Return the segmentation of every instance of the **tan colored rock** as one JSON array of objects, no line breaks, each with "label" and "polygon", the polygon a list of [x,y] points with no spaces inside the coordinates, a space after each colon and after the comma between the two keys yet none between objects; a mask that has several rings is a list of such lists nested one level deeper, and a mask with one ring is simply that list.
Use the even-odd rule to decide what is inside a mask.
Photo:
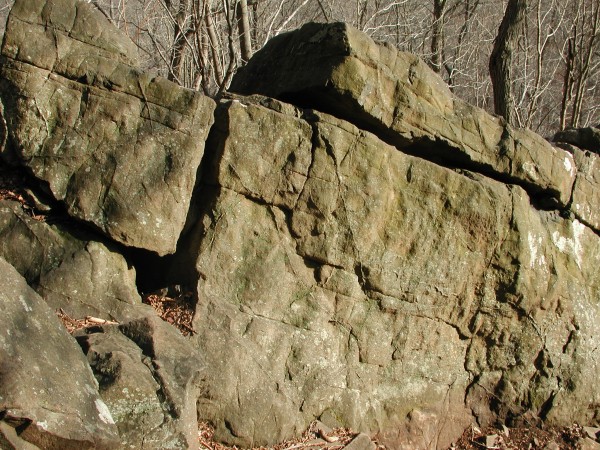
[{"label": "tan colored rock", "polygon": [[554,136],[553,141],[561,143],[565,143],[576,146],[582,150],[587,150],[597,154],[600,154],[600,127],[586,127],[584,128],[569,128],[559,132]]},{"label": "tan colored rock", "polygon": [[573,152],[577,168],[577,175],[573,190],[572,203],[570,209],[580,221],[600,232],[600,155],[586,151],[573,147]]},{"label": "tan colored rock", "polygon": [[[542,414],[552,423],[572,423],[575,416],[588,421],[592,414],[586,406],[598,401],[590,398],[600,358],[595,344],[595,323],[600,313],[596,299],[600,240],[580,222],[534,209],[526,192],[472,172],[451,170],[404,153],[346,122],[321,113],[292,111],[282,116],[283,106],[240,97],[219,106],[219,132],[214,134],[216,149],[203,194],[206,206],[199,222],[182,247],[190,250],[179,258],[196,261],[199,300],[194,324],[198,345],[215,373],[207,375],[205,395],[199,400],[198,414],[217,424],[216,438],[244,446],[273,444],[306,428],[313,417],[333,417],[344,426],[377,435],[378,441],[392,448],[445,448],[461,434],[474,415],[483,422],[529,413]],[[260,173],[259,183],[251,174]]]},{"label": "tan colored rock", "polygon": [[7,450],[40,450],[40,448],[34,445],[29,443],[18,436],[15,428],[4,422],[0,422],[0,447]]},{"label": "tan colored rock", "polygon": [[600,443],[595,440],[588,438],[582,438],[578,441],[578,445],[581,450],[600,450]]},{"label": "tan colored rock", "polygon": [[533,132],[508,126],[501,120],[454,97],[443,81],[416,56],[401,52],[390,46],[377,44],[366,35],[344,24],[313,24],[270,40],[234,78],[231,89],[242,94],[263,94],[327,112],[373,132],[386,141],[409,153],[457,167],[468,168],[496,178],[521,185],[533,195],[550,196],[562,207],[568,203],[575,174],[573,159],[569,153],[554,147]]},{"label": "tan colored rock", "polygon": [[198,167],[204,151],[204,143],[213,120],[214,101],[162,79],[142,72],[134,66],[136,56],[133,43],[118,30],[90,3],[73,0],[54,2],[43,0],[17,0],[8,20],[2,55],[2,81],[0,89],[11,144],[3,153],[4,158],[28,167],[36,177],[44,181],[55,198],[64,202],[70,214],[97,227],[112,238],[129,246],[145,248],[161,254],[172,253],[185,222]]},{"label": "tan colored rock", "polygon": [[129,318],[145,316],[150,308],[142,304],[136,286],[136,275],[123,256],[112,246],[108,246],[98,241],[90,234],[77,231],[66,225],[52,224],[35,220],[24,212],[20,204],[14,201],[0,200],[0,256],[12,264],[53,310],[61,309],[68,315],[74,318],[82,318],[89,315],[106,319],[119,321]]},{"label": "tan colored rock", "polygon": [[344,447],[345,450],[375,450],[376,446],[371,440],[367,434],[361,433],[352,440],[349,444]]},{"label": "tan colored rock", "polygon": [[112,415],[119,432],[121,448],[166,449],[198,449],[198,427],[196,413],[196,401],[200,385],[199,380],[204,369],[201,358],[187,340],[170,325],[155,316],[123,323],[118,327],[105,326],[102,330],[80,336],[79,341],[86,350],[88,360],[101,385],[100,393]]}]

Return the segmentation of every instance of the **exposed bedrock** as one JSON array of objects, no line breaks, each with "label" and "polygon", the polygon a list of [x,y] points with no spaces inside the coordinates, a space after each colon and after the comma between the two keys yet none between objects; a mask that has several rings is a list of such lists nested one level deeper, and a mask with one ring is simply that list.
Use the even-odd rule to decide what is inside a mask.
[{"label": "exposed bedrock", "polygon": [[184,224],[199,164],[204,150],[204,142],[213,119],[214,101],[195,92],[183,89],[164,79],[142,72],[134,66],[137,58],[135,45],[117,30],[96,8],[87,2],[47,0],[18,0],[10,13],[3,45],[0,90],[5,112],[9,144],[2,153],[5,160],[24,165],[43,182],[54,197],[64,203],[70,215],[91,224],[117,241],[130,246],[144,248],[163,254],[172,253]]},{"label": "exposed bedrock", "polygon": [[[217,102],[138,69],[134,45],[89,3],[72,0],[16,0],[8,21],[1,57],[0,186],[0,309],[8,320],[0,335],[0,444],[54,448],[197,448],[197,419],[213,423],[217,440],[243,447],[272,444],[302,433],[315,418],[330,426],[345,426],[376,438],[390,449],[446,449],[471,424],[600,424],[600,395],[596,380],[600,369],[600,236],[598,155],[589,146],[593,132],[570,130],[556,147],[530,131],[516,129],[453,96],[443,82],[416,57],[379,44],[343,24],[312,24],[273,39],[235,77],[230,93]],[[194,304],[193,335],[185,337],[141,301],[141,285],[187,291]],[[73,318],[94,317],[99,324],[70,336],[53,316],[56,310]],[[24,172],[33,194],[20,196],[3,177],[12,171]],[[48,205],[27,203],[39,194]],[[70,378],[61,376],[66,367],[74,368]]]},{"label": "exposed bedrock", "polygon": [[348,123],[322,113],[302,111],[272,100],[237,98],[221,102],[210,143],[216,151],[205,171],[204,214],[181,246],[181,266],[194,262],[199,278],[196,316],[197,344],[215,373],[208,376],[208,393],[199,401],[199,414],[217,422],[219,438],[242,445],[261,444],[278,441],[305,428],[316,417],[373,434],[392,448],[443,448],[449,445],[472,419],[486,424],[498,419],[512,423],[535,417],[554,423],[593,421],[597,414],[598,394],[596,387],[598,298],[597,266],[600,255],[598,236],[579,221],[561,218],[556,212],[535,210],[525,190],[471,172],[451,170],[404,153]]}]

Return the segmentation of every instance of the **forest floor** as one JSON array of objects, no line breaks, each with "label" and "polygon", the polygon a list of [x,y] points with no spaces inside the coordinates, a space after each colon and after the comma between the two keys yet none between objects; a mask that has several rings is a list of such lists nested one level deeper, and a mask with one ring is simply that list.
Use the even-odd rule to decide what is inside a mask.
[{"label": "forest floor", "polygon": [[[481,450],[485,449],[508,450],[600,450],[600,444],[597,440],[593,440],[591,436],[597,437],[600,429],[586,428],[575,424],[570,427],[542,429],[537,427],[501,428],[488,427],[480,429],[474,426],[467,429],[456,443],[450,446],[447,450]],[[251,450],[302,450],[306,449],[315,450],[323,449],[332,450],[341,450],[348,448],[359,450],[383,450],[387,448],[373,439],[370,445],[363,445],[359,447],[346,447],[359,435],[348,429],[339,428],[323,432],[322,425],[317,422],[313,422],[308,430],[299,438],[287,441],[272,447],[257,447]],[[216,442],[212,439],[213,430],[207,423],[201,422],[199,429],[199,442],[202,450],[239,450],[238,447],[230,447]]]}]

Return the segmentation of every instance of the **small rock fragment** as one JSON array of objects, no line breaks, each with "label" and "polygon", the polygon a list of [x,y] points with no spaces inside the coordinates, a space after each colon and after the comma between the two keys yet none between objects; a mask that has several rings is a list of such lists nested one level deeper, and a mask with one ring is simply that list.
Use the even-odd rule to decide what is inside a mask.
[{"label": "small rock fragment", "polygon": [[578,442],[578,448],[581,450],[600,450],[600,443],[592,439],[588,438],[581,438]]},{"label": "small rock fragment", "polygon": [[555,442],[553,441],[551,441],[547,443],[543,450],[560,450],[560,446]]},{"label": "small rock fragment", "polygon": [[498,442],[500,438],[497,434],[487,435],[485,441],[485,445],[487,449],[495,449],[499,448],[498,443]]},{"label": "small rock fragment", "polygon": [[375,450],[376,448],[375,444],[371,440],[369,436],[363,433],[361,433],[352,440],[343,450]]},{"label": "small rock fragment", "polygon": [[583,427],[583,430],[588,437],[594,440],[598,441],[598,440],[600,436],[600,428],[596,427]]},{"label": "small rock fragment", "polygon": [[331,443],[339,441],[339,437],[333,435],[333,430],[329,427],[323,423],[319,421],[317,421],[315,425],[316,431],[319,436],[327,442]]}]

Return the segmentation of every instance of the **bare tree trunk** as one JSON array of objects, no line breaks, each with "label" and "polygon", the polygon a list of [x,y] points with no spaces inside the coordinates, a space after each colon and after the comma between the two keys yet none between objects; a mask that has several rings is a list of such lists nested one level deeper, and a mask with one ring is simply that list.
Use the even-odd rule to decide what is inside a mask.
[{"label": "bare tree trunk", "polygon": [[233,17],[228,2],[224,2],[225,8],[224,8],[226,24],[227,47],[229,55],[229,61],[225,72],[222,79],[219,84],[219,89],[217,93],[217,98],[220,98],[227,88],[236,69],[238,62],[236,56],[236,52],[234,38],[235,17]]},{"label": "bare tree trunk", "polygon": [[580,127],[582,104],[583,106],[585,88],[590,74],[590,68],[597,40],[600,33],[600,4],[596,3],[594,11],[592,2],[592,13],[590,19],[589,39],[586,43],[584,36],[581,40],[581,45],[577,52],[580,56],[579,64],[579,72],[576,82],[576,86],[572,112],[571,126],[576,127]]},{"label": "bare tree trunk", "polygon": [[239,0],[237,7],[238,30],[239,34],[242,64],[246,64],[252,55],[252,48],[250,24],[247,0]]},{"label": "bare tree trunk", "polygon": [[209,7],[205,15],[205,24],[209,40],[210,51],[212,59],[212,63],[216,84],[221,85],[223,79],[223,75],[221,63],[219,56],[218,49],[219,42],[218,37],[216,33],[211,11]]},{"label": "bare tree trunk", "polygon": [[174,28],[174,35],[171,62],[171,69],[168,75],[168,79],[172,81],[176,81],[181,83],[181,73],[183,60],[186,44],[187,23],[188,19],[187,14],[188,12],[189,0],[180,0],[176,16],[175,15],[176,22]]},{"label": "bare tree trunk", "polygon": [[434,0],[432,32],[431,49],[431,66],[434,71],[439,74],[441,73],[444,61],[444,25],[446,0]]},{"label": "bare tree trunk", "polygon": [[560,114],[559,127],[560,131],[566,129],[567,115],[567,110],[572,98],[573,92],[574,76],[573,72],[574,50],[574,46],[573,39],[569,39],[567,46],[567,53],[565,56],[565,62],[566,66],[564,76],[562,97]]},{"label": "bare tree trunk", "polygon": [[493,89],[495,113],[505,118],[508,123],[512,125],[516,125],[517,120],[512,89],[512,84],[514,80],[513,72],[514,54],[517,50],[518,42],[527,7],[527,0],[509,0],[505,13],[497,34],[489,62],[489,70]]}]

